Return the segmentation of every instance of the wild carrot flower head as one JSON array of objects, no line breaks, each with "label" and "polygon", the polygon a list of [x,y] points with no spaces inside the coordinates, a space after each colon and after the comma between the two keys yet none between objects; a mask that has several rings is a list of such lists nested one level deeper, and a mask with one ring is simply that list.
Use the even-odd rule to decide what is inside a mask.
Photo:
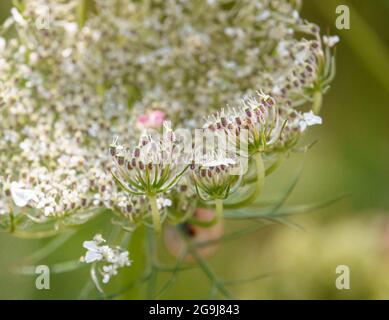
[{"label": "wild carrot flower head", "polygon": [[[223,218],[224,207],[245,209],[258,198],[263,189],[269,162],[276,158],[278,153],[285,153],[296,144],[307,127],[322,123],[319,114],[322,98],[334,76],[334,48],[339,38],[328,36],[321,37],[318,26],[299,18],[299,0],[186,1],[182,0],[134,1],[113,1],[49,0],[17,1],[1,30],[0,53],[0,228],[15,233],[35,236],[35,230],[47,235],[88,221],[93,215],[110,209],[112,223],[131,232],[141,223],[154,228],[155,233],[161,231],[164,222],[191,223],[202,200],[215,204],[215,223]],[[108,246],[99,234],[84,243],[86,254],[83,261],[92,264],[105,283],[121,268],[130,264],[128,252],[117,247]],[[182,144],[177,132],[163,126],[165,119],[170,119],[176,128],[202,128],[228,140],[221,146],[200,152],[200,161],[182,153]],[[241,157],[249,158],[253,170],[246,175],[241,172]],[[228,103],[233,106],[208,117],[203,127],[202,119]],[[119,136],[128,146],[121,146],[116,138],[106,151],[111,136]],[[166,134],[159,138],[145,129],[165,130]],[[246,188],[227,201],[223,201],[241,186],[242,180]],[[299,112],[300,105],[309,111]]]},{"label": "wild carrot flower head", "polygon": [[124,190],[134,195],[154,195],[168,191],[176,184],[186,171],[187,167],[181,158],[177,155],[178,149],[175,138],[174,132],[170,130],[163,139],[156,139],[149,135],[145,135],[140,138],[138,145],[132,149],[126,150],[122,146],[116,145],[116,142],[109,148],[114,161],[115,167],[112,173],[115,179]]},{"label": "wild carrot flower head", "polygon": [[[250,127],[249,145],[252,152],[259,150],[271,151],[274,140],[287,117],[277,120],[281,109],[288,105],[294,108],[314,101],[314,94],[323,92],[334,75],[333,49],[339,38],[319,35],[319,27],[300,18],[298,1],[243,0],[239,5],[226,6],[223,1],[201,1],[201,5],[192,1],[159,1],[157,6],[140,1],[126,5],[120,1],[120,10],[103,0],[94,1],[93,14],[85,14],[79,22],[76,13],[83,1],[32,0],[15,7],[4,25],[2,34],[16,30],[0,40],[0,117],[4,119],[0,133],[0,174],[4,179],[8,176],[24,190],[33,190],[35,197],[28,202],[30,217],[42,219],[63,217],[70,214],[81,215],[87,209],[109,208],[125,212],[123,193],[112,180],[109,172],[112,166],[112,159],[104,152],[113,134],[133,143],[138,140],[140,128],[159,128],[163,119],[171,119],[175,125],[201,127],[201,119],[221,105],[235,105],[241,97],[255,95],[255,88],[261,88],[278,102],[274,109],[264,104],[261,120],[256,119],[253,101],[248,101],[238,108],[225,110],[213,125],[218,126],[226,124],[234,129]],[[124,172],[136,182],[134,191],[147,188],[163,190],[152,183],[141,184],[136,175]],[[0,197],[0,212],[9,211],[4,192]],[[146,171],[139,170],[147,163],[136,159],[136,170],[142,171],[140,177],[146,180]],[[292,120],[288,121],[281,139],[288,139],[287,131],[293,132]],[[147,173],[159,177],[162,169],[160,165],[152,165],[153,171]],[[125,150],[126,161],[132,162],[134,149],[129,153]],[[234,118],[239,118],[243,124],[236,126]],[[255,115],[249,116],[244,112],[246,108]],[[168,172],[175,172],[173,162]],[[114,173],[120,174],[116,163]],[[36,21],[43,22],[38,29]],[[262,98],[255,96],[256,103]]]},{"label": "wild carrot flower head", "polygon": [[273,145],[272,152],[284,152],[289,150],[297,144],[303,133],[308,127],[319,124],[322,124],[322,120],[320,116],[314,114],[312,111],[303,113],[293,109],[288,109],[281,112],[283,118],[285,119],[282,131],[279,138],[275,144]]},{"label": "wild carrot flower head", "polygon": [[229,142],[236,143],[236,147],[241,150],[247,149],[249,155],[258,152],[265,152],[271,145],[275,143],[279,136],[282,129],[282,122],[274,98],[259,91],[256,96],[243,100],[240,106],[223,110],[215,115],[210,117],[206,123],[205,127],[212,130],[225,132],[229,137]]},{"label": "wild carrot flower head", "polygon": [[199,197],[204,200],[225,199],[239,186],[240,181],[240,177],[237,173],[237,160],[234,158],[229,158],[223,155],[215,153],[208,153],[199,164],[193,163],[190,167],[190,175],[195,186],[196,191]]}]

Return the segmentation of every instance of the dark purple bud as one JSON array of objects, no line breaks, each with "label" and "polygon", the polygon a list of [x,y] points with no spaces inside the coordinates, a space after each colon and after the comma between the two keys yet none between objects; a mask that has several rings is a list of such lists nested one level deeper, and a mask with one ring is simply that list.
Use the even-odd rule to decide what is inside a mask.
[{"label": "dark purple bud", "polygon": [[269,97],[266,102],[267,102],[268,107],[269,106],[273,106],[275,104],[275,100],[271,97]]},{"label": "dark purple bud", "polygon": [[258,116],[261,116],[262,114],[262,112],[260,108],[256,108],[255,110],[255,114]]},{"label": "dark purple bud", "polygon": [[215,131],[215,127],[212,123],[211,125],[209,125],[208,129],[212,130],[210,131]]},{"label": "dark purple bud", "polygon": [[306,65],[306,70],[310,73],[314,72],[313,71],[313,68],[309,65]]},{"label": "dark purple bud", "polygon": [[140,170],[144,170],[145,168],[144,164],[142,164],[144,163],[140,161],[138,164]]},{"label": "dark purple bud", "polygon": [[124,155],[120,155],[118,156],[117,157],[117,161],[120,166],[122,166],[124,163]]},{"label": "dark purple bud", "polygon": [[116,146],[115,145],[111,145],[109,148],[109,153],[110,151],[111,156],[115,156],[116,154]]},{"label": "dark purple bud", "polygon": [[87,204],[87,199],[85,198],[81,198],[81,204],[84,208]]}]

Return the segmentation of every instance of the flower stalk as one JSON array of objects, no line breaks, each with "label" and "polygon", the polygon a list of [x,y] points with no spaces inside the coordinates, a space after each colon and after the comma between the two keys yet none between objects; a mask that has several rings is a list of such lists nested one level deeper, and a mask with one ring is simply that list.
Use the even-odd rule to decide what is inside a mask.
[{"label": "flower stalk", "polygon": [[314,113],[314,114],[318,115],[320,112],[322,104],[323,98],[322,93],[320,91],[316,91],[313,97],[313,101],[312,110]]},{"label": "flower stalk", "polygon": [[11,234],[14,233],[16,228],[15,227],[15,217],[13,211],[11,210],[9,214],[10,222],[10,229],[9,231]]},{"label": "flower stalk", "polygon": [[83,28],[87,18],[87,0],[80,0],[78,1],[77,10],[77,20],[79,28]]},{"label": "flower stalk", "polygon": [[157,199],[155,195],[148,195],[149,203],[150,201],[152,219],[155,232],[158,234],[160,233],[161,229],[161,223],[159,209],[158,211]]},{"label": "flower stalk", "polygon": [[215,199],[215,215],[214,220],[215,220],[214,224],[215,224],[220,220],[223,218],[223,200],[221,199]]},{"label": "flower stalk", "polygon": [[256,167],[256,178],[257,176],[256,183],[256,187],[255,192],[253,196],[253,201],[259,196],[263,189],[265,180],[265,168],[263,160],[261,154],[258,152],[253,155],[255,161]]},{"label": "flower stalk", "polygon": [[265,180],[266,172],[263,160],[261,155],[260,152],[256,152],[253,156],[255,163],[256,169],[256,173],[255,188],[253,192],[248,197],[241,201],[234,203],[230,203],[225,205],[226,208],[231,209],[235,209],[250,205],[251,204],[256,200],[261,193],[263,189]]},{"label": "flower stalk", "polygon": [[221,199],[216,199],[214,200],[215,204],[215,213],[213,219],[208,221],[204,221],[194,218],[189,219],[188,222],[191,224],[206,228],[212,227],[213,226],[217,224],[223,217],[223,211],[224,213],[223,204],[223,200]]}]

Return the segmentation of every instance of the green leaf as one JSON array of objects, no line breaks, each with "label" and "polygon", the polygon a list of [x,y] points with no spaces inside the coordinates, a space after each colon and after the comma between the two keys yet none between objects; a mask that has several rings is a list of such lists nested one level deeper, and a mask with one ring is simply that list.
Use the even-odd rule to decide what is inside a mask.
[{"label": "green leaf", "polygon": [[287,208],[280,209],[277,214],[273,215],[274,216],[282,216],[300,214],[307,213],[325,208],[351,195],[347,194],[344,194],[339,196],[338,196],[329,200],[313,204],[302,205],[289,207]]}]

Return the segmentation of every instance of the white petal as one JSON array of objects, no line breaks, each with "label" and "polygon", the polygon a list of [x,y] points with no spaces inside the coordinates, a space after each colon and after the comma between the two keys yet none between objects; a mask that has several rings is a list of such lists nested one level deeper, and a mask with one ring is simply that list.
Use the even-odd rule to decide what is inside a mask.
[{"label": "white petal", "polygon": [[340,40],[339,36],[335,35],[336,36],[324,36],[323,38],[323,42],[330,47],[332,47],[336,45]]},{"label": "white petal", "polygon": [[6,40],[4,38],[0,37],[0,52],[1,52],[5,49],[6,45]]},{"label": "white petal", "polygon": [[303,114],[305,122],[306,122],[308,126],[311,126],[317,124],[322,124],[322,119],[321,117],[316,115],[311,111],[307,113],[305,113]]},{"label": "white petal", "polygon": [[84,241],[83,244],[83,246],[85,249],[97,252],[98,250],[98,249],[97,245],[95,241]]},{"label": "white petal", "polygon": [[102,236],[101,234],[96,234],[93,239],[96,243],[100,244],[101,243],[106,242],[106,241]]},{"label": "white petal", "polygon": [[234,165],[236,162],[236,161],[230,158],[223,158],[221,159],[212,159],[208,161],[206,161],[203,165],[206,167],[213,167],[222,165],[226,165],[226,166],[230,165]]},{"label": "white petal", "polygon": [[24,26],[26,25],[26,21],[25,20],[18,10],[16,8],[12,8],[11,11],[12,16],[16,23],[22,26]]},{"label": "white petal", "polygon": [[13,182],[12,181],[10,191],[11,189],[11,195],[14,202],[17,206],[21,207],[25,207],[31,199],[37,201],[37,197],[35,192],[32,190],[20,188],[19,184],[15,182]]},{"label": "white petal", "polygon": [[103,257],[100,253],[92,251],[87,251],[87,252],[85,256],[85,261],[86,263],[90,263],[96,261],[100,261]]},{"label": "white petal", "polygon": [[300,131],[303,132],[306,130],[307,126],[307,125],[306,121],[302,120],[299,122]]},{"label": "white petal", "polygon": [[48,206],[44,208],[44,212],[45,216],[48,216],[52,214],[53,212],[54,214],[54,208],[52,206]]},{"label": "white petal", "polygon": [[104,274],[102,282],[106,284],[108,283],[110,279],[110,275],[106,274]]}]

